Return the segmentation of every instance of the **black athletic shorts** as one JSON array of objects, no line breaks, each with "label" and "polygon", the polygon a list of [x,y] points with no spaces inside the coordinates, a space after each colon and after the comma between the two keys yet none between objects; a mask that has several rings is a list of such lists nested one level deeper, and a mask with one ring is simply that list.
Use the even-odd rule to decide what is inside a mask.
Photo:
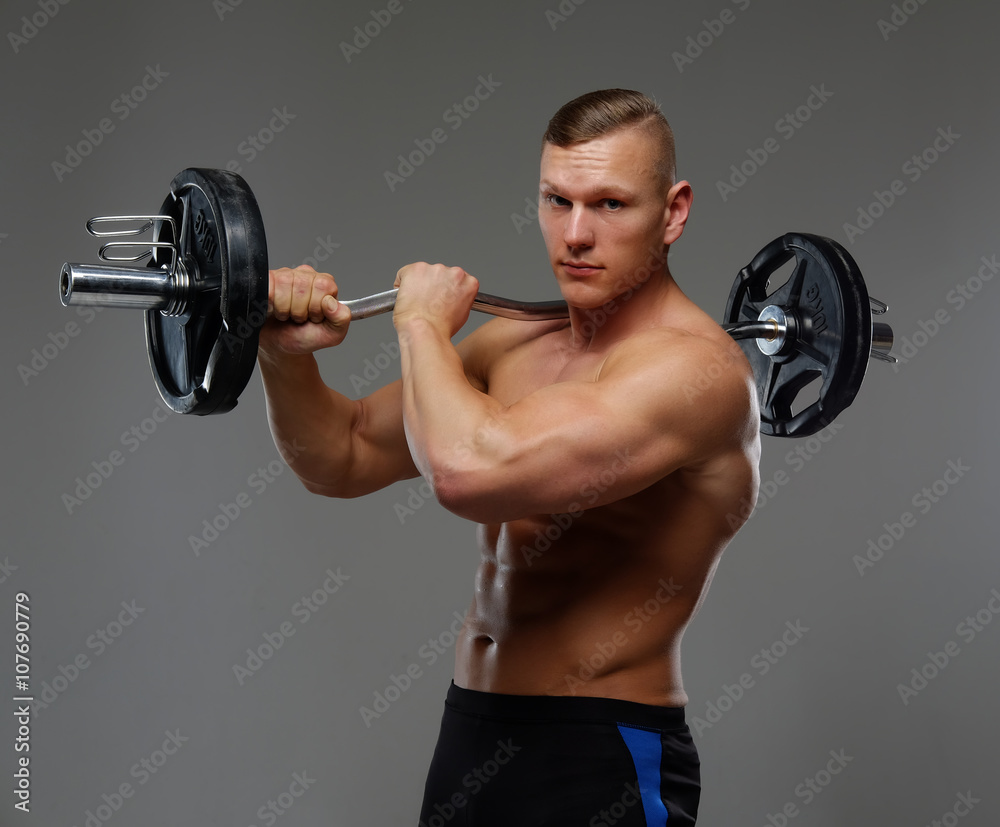
[{"label": "black athletic shorts", "polygon": [[654,827],[680,827],[695,824],[700,794],[700,762],[682,708],[655,706],[605,698],[501,695],[463,689],[452,684],[448,692],[441,728],[426,782],[419,827]]}]

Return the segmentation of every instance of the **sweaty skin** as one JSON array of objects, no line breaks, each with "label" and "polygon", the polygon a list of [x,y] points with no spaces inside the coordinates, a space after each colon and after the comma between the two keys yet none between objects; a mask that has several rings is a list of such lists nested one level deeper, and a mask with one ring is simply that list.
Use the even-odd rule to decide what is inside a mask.
[{"label": "sweaty skin", "polygon": [[464,688],[504,694],[596,696],[669,706],[685,706],[679,648],[685,628],[703,599],[720,556],[740,525],[741,501],[757,498],[760,419],[752,373],[736,342],[680,291],[666,264],[667,249],[682,233],[692,199],[687,181],[668,185],[656,176],[651,139],[641,130],[622,131],[564,149],[547,144],[542,155],[539,219],[556,282],[570,307],[570,319],[546,322],[492,319],[455,346],[450,341],[467,319],[479,283],[461,269],[419,263],[400,270],[394,322],[401,342],[402,378],[364,399],[352,401],[323,385],[310,350],[343,340],[350,313],[336,302],[333,279],[306,268],[272,273],[273,316],[262,333],[260,358],[272,432],[279,447],[297,439],[298,451],[285,459],[311,492],[350,498],[423,473],[443,506],[478,525],[479,564],[474,594],[456,650],[455,683]]}]

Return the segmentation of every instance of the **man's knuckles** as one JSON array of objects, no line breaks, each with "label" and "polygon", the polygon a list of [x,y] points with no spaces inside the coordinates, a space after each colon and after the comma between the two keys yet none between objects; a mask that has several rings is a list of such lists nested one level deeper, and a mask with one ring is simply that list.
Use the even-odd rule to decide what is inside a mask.
[{"label": "man's knuckles", "polygon": [[424,262],[418,262],[404,266],[398,272],[393,286],[400,287],[404,278],[414,284],[421,283],[430,284],[437,283],[449,287],[459,287],[465,285],[474,285],[478,288],[478,282],[461,267],[453,266],[447,266],[441,263],[431,264]]},{"label": "man's knuckles", "polygon": [[307,321],[323,321],[321,304],[326,295],[337,297],[338,290],[335,280],[328,274],[320,274],[307,265],[294,268],[280,268],[269,272],[269,312],[280,321],[292,320],[299,323]]}]

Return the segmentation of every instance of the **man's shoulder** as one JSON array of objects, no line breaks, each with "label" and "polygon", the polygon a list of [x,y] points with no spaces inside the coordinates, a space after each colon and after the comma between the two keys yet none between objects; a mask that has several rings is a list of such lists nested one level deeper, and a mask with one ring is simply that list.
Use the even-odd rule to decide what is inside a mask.
[{"label": "man's shoulder", "polygon": [[625,406],[630,398],[641,398],[661,412],[665,427],[732,435],[738,439],[751,436],[759,425],[756,388],[752,369],[741,348],[720,326],[700,325],[692,327],[655,327],[637,333],[621,343],[605,360],[598,380],[614,387]]},{"label": "man's shoulder", "polygon": [[610,352],[603,373],[633,369],[660,372],[672,385],[704,375],[714,380],[742,381],[753,376],[751,367],[739,345],[718,325],[712,323],[684,326],[662,325],[639,331],[621,342]]}]

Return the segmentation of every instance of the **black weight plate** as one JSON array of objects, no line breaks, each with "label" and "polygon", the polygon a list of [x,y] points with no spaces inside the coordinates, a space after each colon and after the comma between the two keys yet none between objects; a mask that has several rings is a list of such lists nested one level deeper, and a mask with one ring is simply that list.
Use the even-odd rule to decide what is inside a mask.
[{"label": "black weight plate", "polygon": [[[755,322],[768,304],[781,307],[792,320],[793,331],[785,348],[773,357],[761,353],[755,339],[736,340],[749,359],[755,376],[761,411],[761,432],[768,435],[791,437],[810,436],[830,424],[854,400],[864,378],[872,345],[872,318],[868,294],[857,263],[843,247],[831,239],[803,233],[789,233],[771,242],[739,273],[730,294],[725,313],[725,324]],[[793,416],[793,405],[801,389],[819,377],[822,383],[817,400]],[[794,257],[794,272],[785,284],[769,293],[768,280],[780,267]]]},{"label": "black weight plate", "polygon": [[[171,318],[155,310],[145,313],[149,360],[159,392],[169,408],[179,413],[204,415],[231,411],[249,380],[256,362],[259,329],[266,315],[268,287],[268,263],[263,221],[254,195],[242,177],[228,171],[192,168],[184,170],[174,178],[160,214],[173,216],[181,238],[175,240],[169,224],[160,221],[155,240],[175,243],[192,280],[194,295],[185,314]],[[149,265],[159,267],[166,261],[161,248]]]}]

